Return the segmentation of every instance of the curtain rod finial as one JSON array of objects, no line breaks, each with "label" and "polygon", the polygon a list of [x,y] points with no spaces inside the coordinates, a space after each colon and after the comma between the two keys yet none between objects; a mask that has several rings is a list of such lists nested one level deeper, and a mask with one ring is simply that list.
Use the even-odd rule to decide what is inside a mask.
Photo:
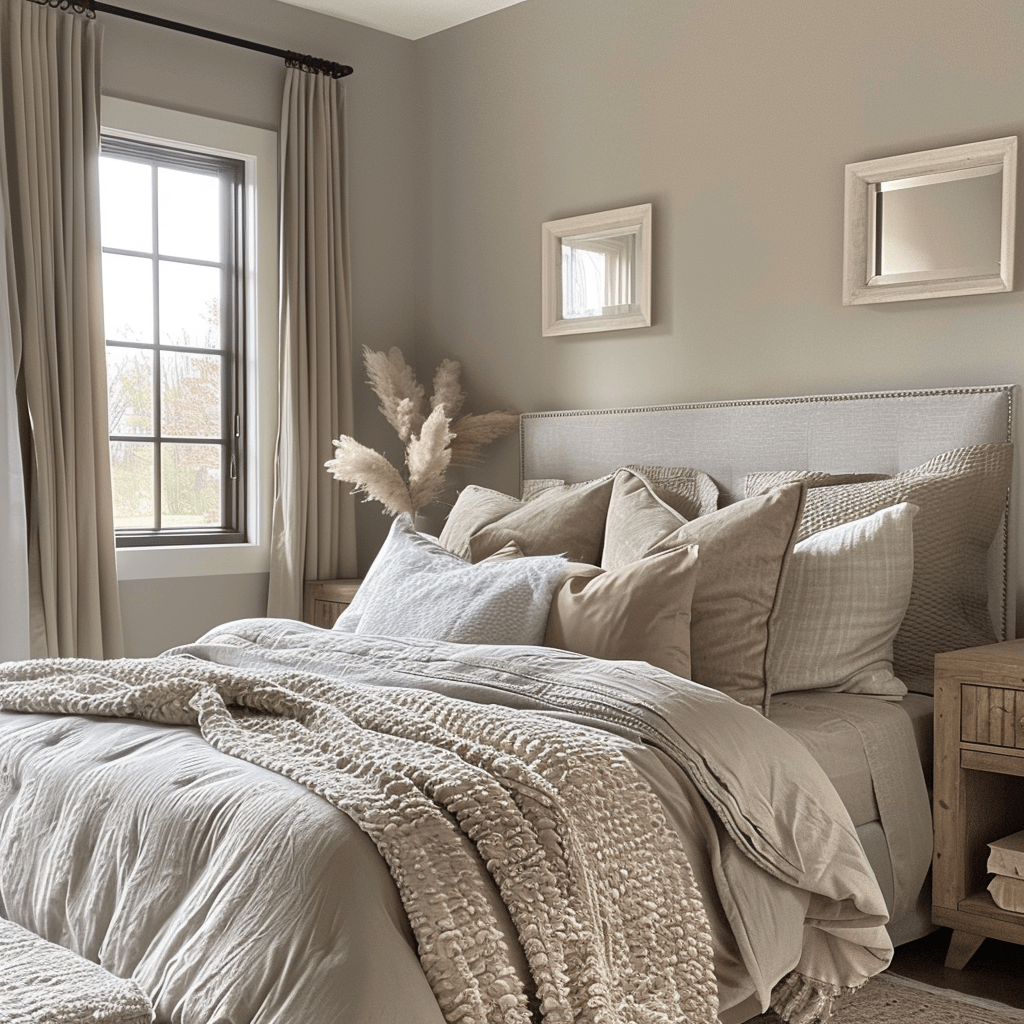
[{"label": "curtain rod finial", "polygon": [[352,67],[307,55],[299,54],[288,50],[285,60],[286,67],[295,67],[303,71],[315,74],[322,73],[335,79],[347,76],[353,73]]}]

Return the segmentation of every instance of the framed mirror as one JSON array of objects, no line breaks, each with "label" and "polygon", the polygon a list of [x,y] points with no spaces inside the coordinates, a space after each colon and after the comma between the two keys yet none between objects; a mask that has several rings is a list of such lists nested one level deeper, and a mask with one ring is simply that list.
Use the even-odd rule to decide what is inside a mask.
[{"label": "framed mirror", "polygon": [[1013,288],[1017,137],[1004,138],[846,165],[843,305],[1008,291]]},{"label": "framed mirror", "polygon": [[542,225],[542,332],[544,336],[575,334],[650,326],[651,203],[611,211],[547,222]]}]

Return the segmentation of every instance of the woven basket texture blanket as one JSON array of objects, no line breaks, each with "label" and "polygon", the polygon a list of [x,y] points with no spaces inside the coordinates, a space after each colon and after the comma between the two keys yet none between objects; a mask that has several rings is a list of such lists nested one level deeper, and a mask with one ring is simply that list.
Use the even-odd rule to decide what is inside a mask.
[{"label": "woven basket texture blanket", "polygon": [[[550,1024],[660,1024],[716,1021],[717,1001],[707,918],[689,866],[655,796],[609,735],[526,711],[475,704],[422,690],[377,689],[294,671],[252,672],[212,665],[186,657],[164,656],[158,659],[97,662],[78,659],[45,660],[5,666],[0,677],[0,705],[11,710],[134,717],[170,724],[197,724],[212,746],[300,781],[350,816],[372,837],[396,880],[419,947],[421,963],[447,1021],[525,1024],[539,1017]],[[523,990],[477,870],[477,857],[483,858],[515,925],[532,975],[534,994]]]}]

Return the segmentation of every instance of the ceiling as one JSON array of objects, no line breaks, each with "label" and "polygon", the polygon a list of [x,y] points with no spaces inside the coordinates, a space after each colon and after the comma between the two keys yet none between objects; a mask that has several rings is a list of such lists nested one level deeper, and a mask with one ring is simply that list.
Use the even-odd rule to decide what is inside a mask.
[{"label": "ceiling", "polygon": [[523,0],[282,0],[288,3],[413,40],[420,38],[518,3]]}]

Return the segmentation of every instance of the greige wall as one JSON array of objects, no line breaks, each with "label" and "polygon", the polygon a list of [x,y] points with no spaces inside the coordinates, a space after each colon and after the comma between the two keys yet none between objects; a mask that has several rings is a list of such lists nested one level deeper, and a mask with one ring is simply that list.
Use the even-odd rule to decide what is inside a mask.
[{"label": "greige wall", "polygon": [[[464,356],[473,386],[529,409],[611,403],[772,396],[816,391],[1000,382],[1020,379],[1024,293],[844,308],[841,304],[843,173],[847,162],[1019,133],[1024,127],[1024,13],[1018,0],[903,0],[869,0],[853,5],[791,0],[775,4],[730,0],[530,0],[419,42],[429,156],[430,272],[420,277],[420,314],[430,349]],[[651,328],[554,340],[540,335],[540,224],[547,220],[647,201],[654,206],[654,324]]]},{"label": "greige wall", "polygon": [[[849,162],[1022,133],[1024,122],[1024,10],[1018,0],[868,0],[853,5],[804,0],[530,0],[417,43],[429,154],[429,268],[418,279],[425,359],[448,353],[464,361],[469,395],[527,410],[1014,382],[1024,379],[1024,288],[1008,294],[846,307],[841,304],[844,166]],[[653,325],[648,329],[549,339],[540,336],[540,225],[548,220],[648,201],[653,202]],[[486,472],[497,487],[517,484],[515,446],[505,446]]]},{"label": "greige wall", "polygon": [[[414,53],[412,42],[271,0],[240,0],[212,3],[207,0],[131,0],[132,9],[352,65],[356,72],[346,81],[353,295],[353,327],[356,346],[407,346],[415,333],[414,296],[417,262],[412,237],[420,185]],[[109,15],[100,15],[104,25],[103,92],[108,95],[277,130],[285,66],[276,58]],[[267,575],[249,574],[120,581],[127,654],[142,657],[190,640],[220,621],[266,613]],[[389,443],[374,404],[359,388],[357,413],[364,439],[375,445]],[[359,510],[369,536],[379,536],[382,517],[367,506]]]}]

